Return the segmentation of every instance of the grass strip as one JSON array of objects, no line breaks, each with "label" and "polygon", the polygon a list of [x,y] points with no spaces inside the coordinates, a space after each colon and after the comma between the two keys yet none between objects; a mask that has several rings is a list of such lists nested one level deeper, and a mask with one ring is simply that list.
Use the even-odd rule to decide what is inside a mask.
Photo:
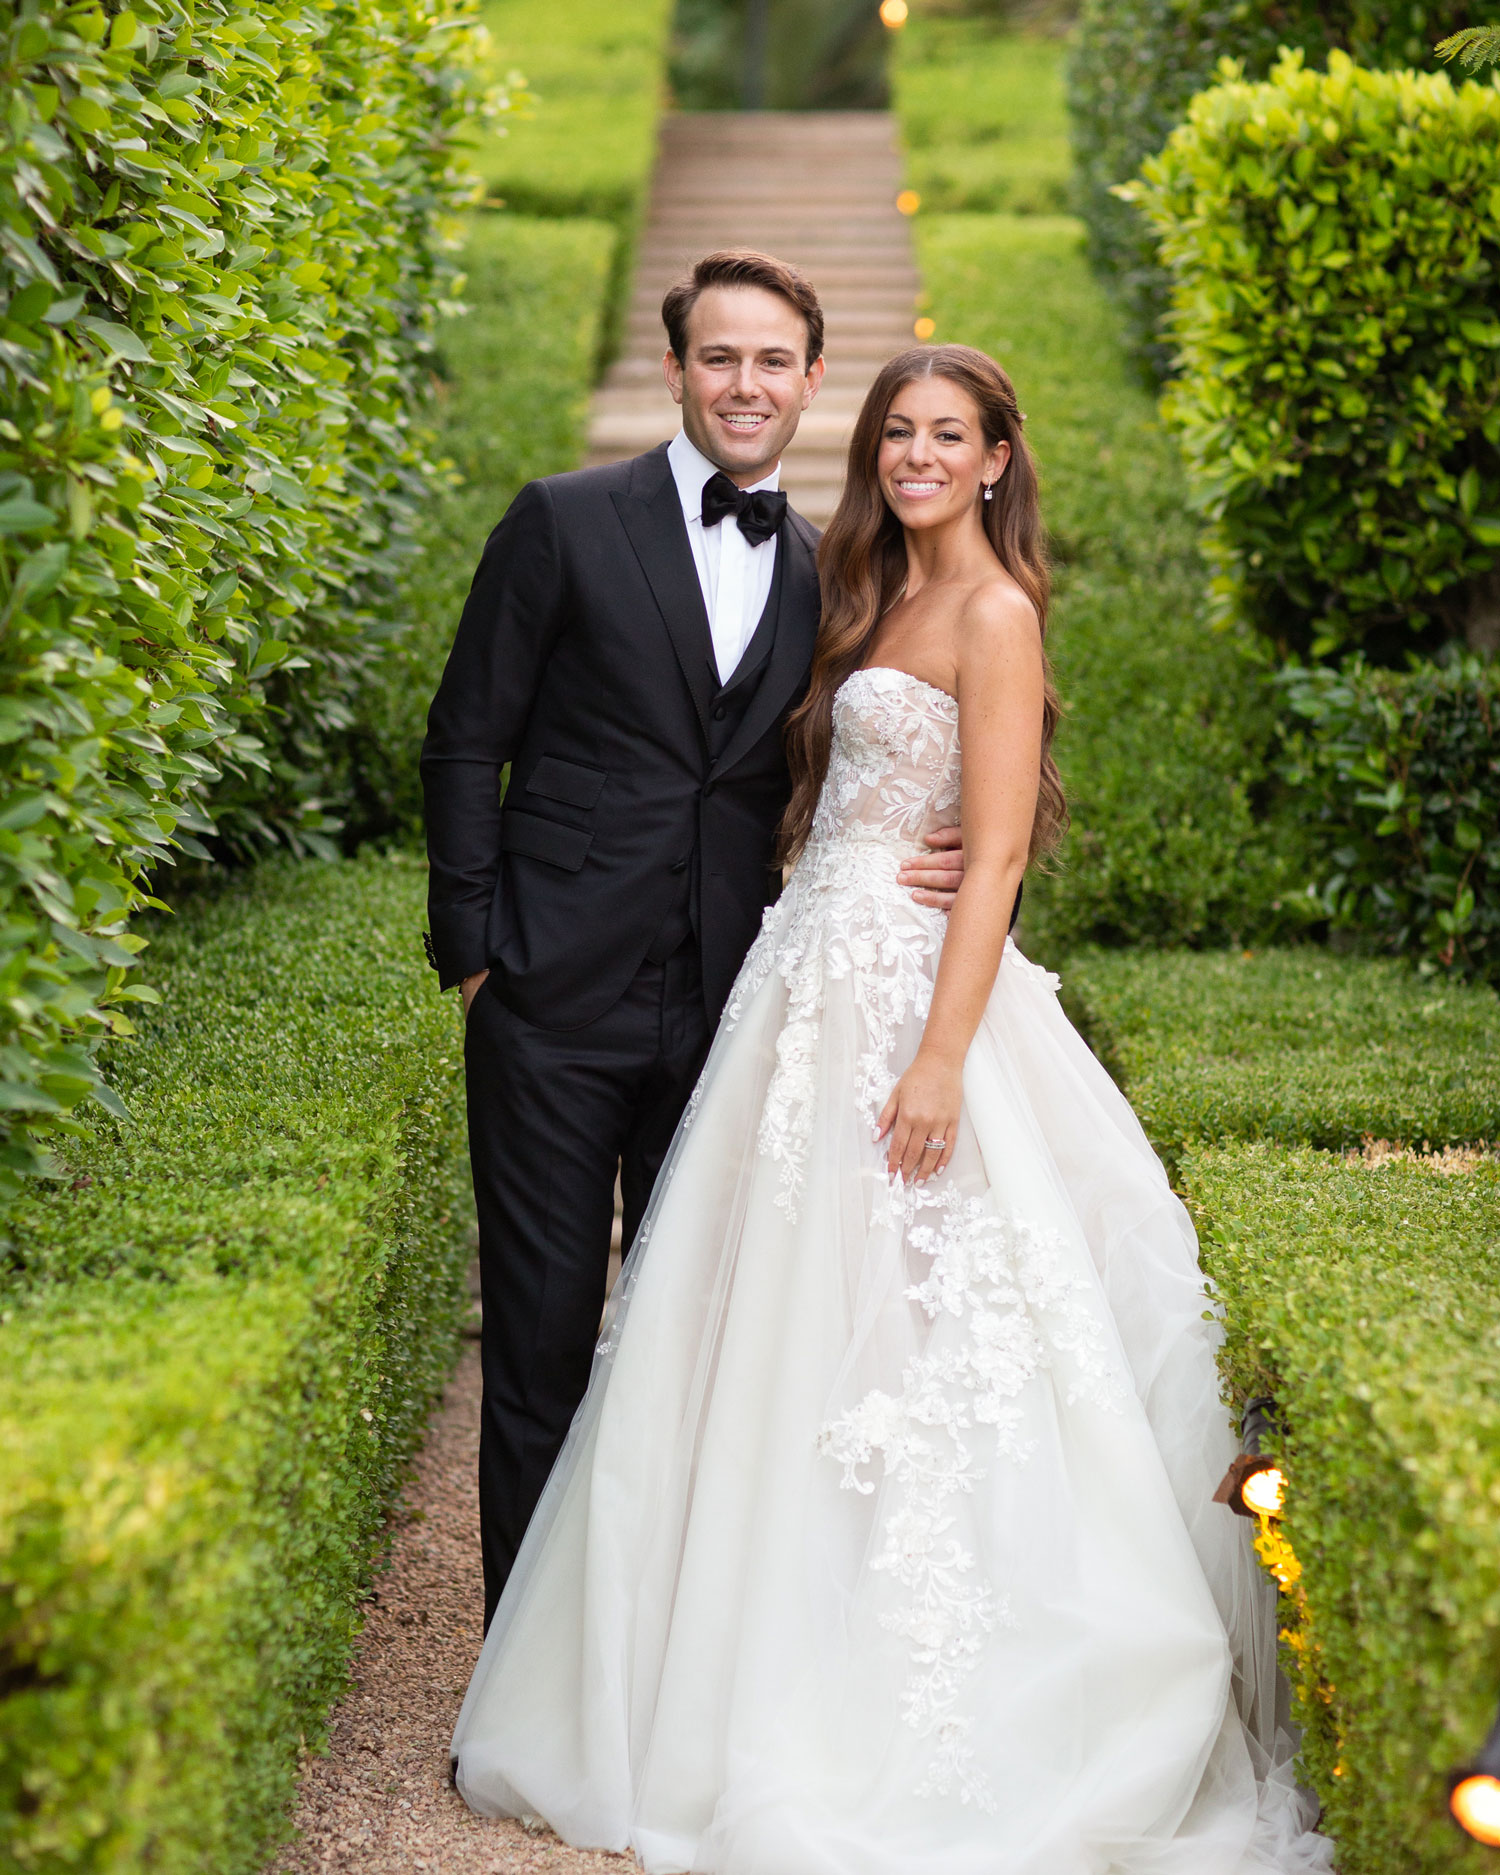
[{"label": "grass strip", "polygon": [[1071,1014],[1123,1084],[1158,1150],[1170,1158],[1192,1144],[1252,1139],[1333,1149],[1356,1147],[1366,1136],[1436,1147],[1500,1138],[1500,998],[1489,988],[1432,983],[1395,961],[1363,959],[1301,947],[1250,954],[1084,951],[1070,958],[1063,987]]}]

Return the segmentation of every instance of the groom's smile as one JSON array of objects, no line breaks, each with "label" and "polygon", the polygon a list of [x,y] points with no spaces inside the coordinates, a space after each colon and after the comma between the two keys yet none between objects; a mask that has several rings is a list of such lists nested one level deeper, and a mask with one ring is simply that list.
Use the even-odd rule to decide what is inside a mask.
[{"label": "groom's smile", "polygon": [[674,400],[682,407],[683,427],[694,446],[741,487],[750,487],[771,472],[795,434],[800,415],[815,396],[824,371],[821,357],[808,358],[809,332],[801,313],[781,295],[756,286],[724,286],[703,290],[690,311],[682,360],[670,349],[664,359],[664,374]]}]

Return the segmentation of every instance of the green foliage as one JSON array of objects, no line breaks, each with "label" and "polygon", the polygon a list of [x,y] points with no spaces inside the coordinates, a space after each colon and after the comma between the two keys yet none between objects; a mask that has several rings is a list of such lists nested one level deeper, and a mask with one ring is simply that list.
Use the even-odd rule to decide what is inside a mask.
[{"label": "green foliage", "polygon": [[1014,376],[1043,473],[1043,507],[1058,564],[1051,647],[1067,712],[1055,745],[1074,819],[1058,873],[1028,882],[1024,941],[1055,959],[1080,942],[1164,944],[1258,941],[1307,917],[1296,827],[1266,816],[1275,723],[1264,679],[1235,634],[1214,634],[1204,626],[1204,573],[1176,451],[1123,358],[1116,313],[1089,274],[1075,221],[1038,217],[922,216],[918,222],[919,251],[940,339],[973,343],[997,357]]},{"label": "green foliage", "polygon": [[1372,1164],[1311,1149],[1355,1145],[1364,1133],[1437,1145],[1500,1135],[1500,1002],[1491,991],[1425,984],[1403,967],[1304,949],[1255,957],[1080,954],[1063,981],[1077,1019],[1124,1086],[1192,1208],[1226,1328],[1224,1379],[1235,1400],[1269,1393],[1284,1411],[1280,1456],[1290,1481],[1281,1531],[1301,1575],[1280,1602],[1286,1665],[1296,1693],[1305,1771],[1321,1798],[1342,1875],[1477,1875],[1486,1862],[1447,1820],[1443,1775],[1469,1758],[1491,1724],[1500,1676],[1500,1422],[1500,1162],[1492,1157],[1443,1177],[1432,1160]]},{"label": "green foliage", "polygon": [[474,162],[490,192],[518,211],[532,215],[605,217],[631,229],[645,196],[656,154],[656,123],[662,104],[672,0],[561,0],[542,6],[535,0],[482,0],[481,17],[491,37],[487,68],[493,81],[507,81],[515,72],[525,77],[530,100],[524,114],[507,120],[504,137],[488,136],[474,152]]},{"label": "green foliage", "polygon": [[[754,108],[791,109],[883,109],[888,101],[887,38],[874,0],[733,0],[678,0],[675,10],[671,70],[672,91],[678,107],[689,110]],[[758,3],[765,11],[764,65],[758,67],[751,37],[751,6]]]},{"label": "green foliage", "polygon": [[1397,962],[1342,956],[1308,947],[1249,954],[1084,951],[1069,959],[1063,987],[1071,1015],[1124,1086],[1158,1150],[1173,1157],[1192,1145],[1246,1140],[1349,1149],[1367,1136],[1439,1146],[1500,1138],[1500,998],[1488,988],[1426,982]]},{"label": "green foliage", "polygon": [[1500,26],[1468,27],[1442,40],[1434,49],[1439,56],[1450,61],[1456,57],[1464,68],[1473,71],[1500,62]]},{"label": "green foliage", "polygon": [[1493,629],[1495,549],[1500,545],[1500,241],[1500,91],[1473,83],[1455,89],[1446,76],[1363,71],[1335,52],[1324,75],[1290,55],[1263,85],[1230,76],[1200,97],[1131,193],[1149,215],[1174,278],[1172,329],[1181,374],[1169,387],[1163,409],[1184,444],[1195,506],[1206,515],[1219,599],[1285,648],[1317,654],[1361,644],[1380,662],[1395,662],[1410,643]]},{"label": "green foliage", "polygon": [[1324,1803],[1323,1827],[1336,1838],[1341,1875],[1480,1875],[1493,1859],[1461,1836],[1446,1815],[1445,1773],[1470,1760],[1493,1720],[1500,1659],[1500,1165],[1445,1178],[1412,1163],[1371,1167],[1252,1144],[1188,1152],[1180,1167],[1203,1237],[1204,1257],[1227,1316],[1226,1377],[1237,1398],[1270,1393],[1284,1409],[1288,1492],[1282,1529],[1302,1572],[1294,1592],[1281,1598],[1306,1769]]},{"label": "green foliage", "polygon": [[1500,667],[1470,658],[1398,672],[1373,669],[1356,657],[1341,668],[1292,666],[1281,677],[1295,725],[1287,730],[1284,772],[1308,821],[1315,824],[1323,868],[1311,887],[1334,928],[1367,934],[1391,950],[1416,954],[1432,966],[1500,978]]},{"label": "green foliage", "polygon": [[468,312],[445,321],[438,332],[438,388],[432,416],[438,454],[453,464],[460,480],[431,501],[418,531],[418,551],[402,580],[408,627],[362,685],[348,744],[349,831],[352,837],[421,839],[422,805],[418,761],[427,708],[436,689],[482,543],[525,481],[574,468],[582,456],[587,407],[616,237],[610,223],[582,218],[549,221],[504,215],[471,217],[462,256]]},{"label": "green foliage", "polygon": [[231,843],[326,844],[319,793],[322,752],[380,643],[392,563],[425,472],[411,411],[431,312],[447,277],[437,224],[463,191],[450,165],[452,133],[473,107],[463,64],[465,0],[271,0],[248,13],[232,0],[139,0],[133,11],[55,0],[23,0],[0,28],[0,306],[0,1202],[12,1193],[90,1090],[107,1102],[87,1045],[102,1032],[128,1033],[126,973],[137,945],[125,923],[144,898],[143,874],[210,828],[206,789]]},{"label": "green foliage", "polygon": [[935,17],[925,12],[915,13],[895,41],[892,78],[907,156],[907,176],[927,211],[992,210],[1053,215],[1070,206],[1070,162],[1063,109],[1060,48],[1052,40],[1000,34],[984,19]]},{"label": "green foliage", "polygon": [[343,1679],[380,1525],[452,1359],[468,1248],[459,1037],[452,1008],[437,1000],[417,942],[425,875],[414,861],[273,862],[186,910],[160,940],[165,1007],[110,1064],[139,1118],[134,1126],[108,1124],[70,1154],[69,1183],[17,1206],[0,1295],[0,1828],[11,1869],[252,1875],[284,1825],[302,1737],[315,1746]]},{"label": "green foliage", "polygon": [[1288,0],[1085,0],[1069,70],[1069,97],[1081,200],[1093,261],[1122,299],[1133,354],[1155,374],[1165,373],[1170,357],[1158,331],[1167,303],[1167,285],[1140,212],[1112,192],[1133,179],[1185,115],[1191,98],[1212,82],[1221,58],[1234,57],[1252,79],[1269,73],[1281,47],[1303,48],[1310,60],[1323,60],[1332,48],[1342,48],[1363,64],[1380,67],[1425,65],[1435,36],[1469,22],[1500,20],[1500,0]]}]

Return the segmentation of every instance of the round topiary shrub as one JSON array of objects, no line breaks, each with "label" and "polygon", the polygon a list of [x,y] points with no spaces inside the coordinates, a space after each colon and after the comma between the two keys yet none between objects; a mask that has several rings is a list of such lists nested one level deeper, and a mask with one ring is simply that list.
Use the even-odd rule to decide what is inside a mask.
[{"label": "round topiary shrub", "polygon": [[1500,0],[1396,0],[1381,6],[1366,0],[1084,0],[1069,69],[1069,103],[1080,200],[1093,260],[1125,307],[1129,341],[1140,363],[1159,378],[1170,368],[1170,351],[1160,332],[1169,289],[1141,212],[1115,194],[1165,142],[1195,94],[1210,84],[1221,59],[1232,56],[1251,79],[1266,76],[1284,46],[1303,50],[1310,62],[1324,62],[1330,49],[1344,49],[1360,63],[1377,67],[1431,65],[1433,43],[1462,26],[1500,20]]}]

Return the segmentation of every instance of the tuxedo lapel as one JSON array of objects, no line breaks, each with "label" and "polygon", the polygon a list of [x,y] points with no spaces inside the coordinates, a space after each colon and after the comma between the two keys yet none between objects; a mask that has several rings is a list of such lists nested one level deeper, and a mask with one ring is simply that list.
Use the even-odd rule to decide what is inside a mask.
[{"label": "tuxedo lapel", "polygon": [[766,666],[743,718],[711,771],[716,775],[726,772],[759,741],[807,679],[817,633],[819,613],[819,594],[814,548],[789,510],[780,530],[778,544],[780,596],[775,635]]},{"label": "tuxedo lapel", "polygon": [[629,492],[615,492],[611,498],[648,582],[691,695],[705,739],[716,685],[713,668],[711,631],[674,478],[663,445],[639,459]]}]

